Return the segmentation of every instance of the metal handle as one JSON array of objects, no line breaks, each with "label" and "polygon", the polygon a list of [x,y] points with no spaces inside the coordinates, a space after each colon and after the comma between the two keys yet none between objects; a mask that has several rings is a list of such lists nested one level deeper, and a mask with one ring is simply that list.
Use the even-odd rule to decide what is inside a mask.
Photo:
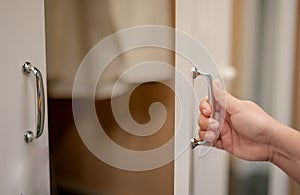
[{"label": "metal handle", "polygon": [[34,74],[35,78],[36,86],[36,118],[37,122],[36,131],[35,135],[31,130],[26,131],[25,134],[25,141],[27,142],[31,142],[35,139],[39,138],[42,135],[44,127],[45,109],[45,104],[44,91],[43,80],[41,72],[29,62],[25,62],[22,66],[23,68],[23,72],[26,74],[30,74],[30,72]]},{"label": "metal handle", "polygon": [[[215,112],[215,100],[213,92],[213,87],[212,89],[213,83],[213,78],[209,73],[198,71],[196,67],[194,67],[193,69],[192,67],[193,79],[195,79],[199,76],[203,76],[207,81],[208,85],[208,98],[211,109],[211,117],[213,117]],[[209,142],[205,141],[198,140],[195,138],[194,137],[191,141],[192,146],[193,150],[194,148],[200,145],[204,145],[208,143]]]}]

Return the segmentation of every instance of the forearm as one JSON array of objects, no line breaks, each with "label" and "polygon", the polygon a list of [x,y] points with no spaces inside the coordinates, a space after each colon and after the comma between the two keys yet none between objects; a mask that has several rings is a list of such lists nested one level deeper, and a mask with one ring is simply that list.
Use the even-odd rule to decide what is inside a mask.
[{"label": "forearm", "polygon": [[300,184],[300,133],[297,131],[280,123],[276,122],[276,124],[272,127],[274,131],[273,132],[273,137],[271,141],[271,154],[270,161],[274,164],[276,165],[284,171],[292,178],[298,183]]}]

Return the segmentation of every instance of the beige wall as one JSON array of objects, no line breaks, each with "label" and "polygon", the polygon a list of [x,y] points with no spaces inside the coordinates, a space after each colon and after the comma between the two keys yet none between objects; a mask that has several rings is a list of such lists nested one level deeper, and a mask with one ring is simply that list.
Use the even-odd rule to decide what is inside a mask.
[{"label": "beige wall", "polygon": [[[70,98],[72,94],[73,81],[78,67],[86,54],[98,43],[107,36],[122,29],[142,25],[161,25],[174,27],[175,18],[174,17],[174,4],[172,0],[156,0],[152,1],[142,0],[129,0],[125,1],[115,0],[88,0],[84,1],[78,0],[46,0],[46,25],[47,57],[47,72],[49,88],[49,96],[56,98]],[[154,50],[138,49],[138,55],[131,52],[123,53],[121,62],[110,64],[106,73],[101,82],[109,85],[115,82],[120,74],[135,63],[145,59],[160,60],[161,58],[171,64],[174,57],[163,52],[151,52]],[[94,70],[88,70],[87,73]]]}]

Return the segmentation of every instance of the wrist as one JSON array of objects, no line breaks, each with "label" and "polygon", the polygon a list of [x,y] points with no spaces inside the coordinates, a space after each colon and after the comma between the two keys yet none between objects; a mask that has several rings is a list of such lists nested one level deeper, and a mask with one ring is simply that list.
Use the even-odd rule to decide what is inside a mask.
[{"label": "wrist", "polygon": [[284,159],[288,160],[289,158],[287,154],[288,154],[286,148],[286,144],[285,142],[287,141],[286,134],[288,132],[283,132],[287,130],[286,129],[284,125],[273,119],[272,118],[273,121],[269,123],[268,127],[266,128],[269,128],[270,135],[269,142],[269,154],[268,161],[270,161],[272,163],[277,165],[278,163],[278,161],[282,161]]},{"label": "wrist", "polygon": [[288,162],[292,162],[296,163],[297,162],[295,161],[299,159],[293,159],[294,155],[293,149],[295,146],[293,142],[295,142],[295,138],[297,137],[296,131],[276,121],[275,126],[274,124],[273,129],[272,136],[270,140],[269,151],[270,151],[269,156],[269,161],[283,169],[285,169],[286,163]]},{"label": "wrist", "polygon": [[264,143],[267,143],[269,152],[267,160],[283,170],[285,172],[292,178],[300,184],[300,141],[299,143],[300,137],[300,133],[297,131],[273,119],[272,120],[268,120],[268,124],[263,124],[264,130],[267,134],[266,137],[269,141]]}]

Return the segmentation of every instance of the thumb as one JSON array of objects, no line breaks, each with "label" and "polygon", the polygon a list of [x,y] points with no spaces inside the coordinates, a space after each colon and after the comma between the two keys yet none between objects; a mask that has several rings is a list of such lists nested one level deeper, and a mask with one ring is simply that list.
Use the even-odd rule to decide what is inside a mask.
[{"label": "thumb", "polygon": [[231,115],[232,115],[238,112],[241,108],[241,100],[240,100],[233,96],[229,93],[226,90],[225,95],[226,107],[226,111]]},{"label": "thumb", "polygon": [[231,115],[237,112],[241,107],[241,100],[238,99],[225,90],[221,83],[218,79],[215,79],[213,82],[213,88],[215,100],[222,108],[226,108],[226,111]]}]

